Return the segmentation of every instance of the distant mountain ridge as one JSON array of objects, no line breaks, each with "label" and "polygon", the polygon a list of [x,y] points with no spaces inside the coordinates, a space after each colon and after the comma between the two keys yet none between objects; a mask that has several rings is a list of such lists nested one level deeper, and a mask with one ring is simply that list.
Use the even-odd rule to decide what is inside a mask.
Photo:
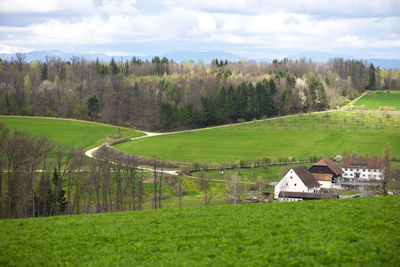
[{"label": "distant mountain ridge", "polygon": [[[206,51],[202,52],[196,51],[174,51],[158,55],[158,56],[167,58],[179,63],[192,60],[196,63],[201,60],[206,64],[210,64],[214,58],[236,62],[242,60],[260,62],[272,62],[273,58],[248,58],[237,55],[236,54],[223,51]],[[44,50],[40,51],[33,51],[25,53],[27,62],[35,60],[44,61],[46,56],[57,56],[65,60],[69,60],[74,56],[82,58],[91,61],[98,59],[101,61],[110,61],[112,57],[118,62],[121,58],[125,61],[130,60],[134,57],[144,60],[151,60],[156,55],[140,56],[133,55],[123,56],[119,56],[117,55],[113,56],[102,53],[97,53],[89,52],[85,53],[77,52],[64,52],[57,50]],[[310,59],[315,62],[326,62],[333,58],[354,59],[361,59],[349,55],[321,52],[312,52],[308,53],[304,53],[289,55],[286,57],[291,60]],[[367,64],[371,63],[382,68],[389,69],[400,69],[400,59],[372,58],[364,58]],[[0,58],[4,60],[10,60],[16,53],[0,54]]]}]

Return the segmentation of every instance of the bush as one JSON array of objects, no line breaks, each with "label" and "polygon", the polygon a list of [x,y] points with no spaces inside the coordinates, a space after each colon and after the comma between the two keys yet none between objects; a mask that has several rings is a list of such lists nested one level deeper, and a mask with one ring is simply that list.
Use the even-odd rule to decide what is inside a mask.
[{"label": "bush", "polygon": [[396,109],[392,107],[388,106],[380,106],[379,109],[381,111],[395,111]]}]

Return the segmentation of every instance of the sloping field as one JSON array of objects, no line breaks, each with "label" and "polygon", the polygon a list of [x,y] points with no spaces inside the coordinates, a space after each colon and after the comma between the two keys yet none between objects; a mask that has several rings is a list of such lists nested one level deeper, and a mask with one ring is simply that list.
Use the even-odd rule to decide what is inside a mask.
[{"label": "sloping field", "polygon": [[295,159],[308,159],[310,155],[329,157],[334,157],[339,154],[355,152],[362,156],[368,155],[373,156],[381,155],[385,143],[391,143],[392,156],[400,158],[400,114],[394,114],[389,118],[385,117],[380,114],[367,114],[351,112],[331,112],[326,113],[300,115],[285,118],[251,122],[250,123],[189,132],[157,136],[136,140],[116,145],[115,147],[120,150],[148,157],[152,157],[156,153],[160,157],[172,160],[217,162],[228,161],[233,162],[240,159],[253,159],[261,157],[267,157],[273,159],[293,157]]},{"label": "sloping field", "polygon": [[370,92],[364,96],[354,103],[354,106],[359,106],[363,105],[367,106],[369,110],[378,110],[380,106],[381,107],[384,106],[388,106],[393,108],[397,110],[400,110],[400,91],[391,91],[390,93],[382,92]]},{"label": "sloping field", "polygon": [[255,204],[210,207],[103,214],[49,217],[45,218],[8,220],[0,221],[0,266],[39,266],[43,265],[94,266],[228,266],[259,266],[268,265],[289,266],[336,266],[340,265],[363,266],[397,266],[400,261],[400,197],[391,197],[327,200],[290,203]]},{"label": "sloping field", "polygon": [[[65,145],[70,146],[88,148],[92,148],[106,141],[106,138],[111,135],[115,135],[118,127],[114,126],[83,121],[52,118],[22,117],[14,117],[0,116],[0,122],[5,124],[7,128],[22,131],[28,131],[35,135],[43,135],[48,137],[52,140]],[[135,137],[143,135],[142,133],[132,130],[121,128],[121,135],[125,137]]]}]

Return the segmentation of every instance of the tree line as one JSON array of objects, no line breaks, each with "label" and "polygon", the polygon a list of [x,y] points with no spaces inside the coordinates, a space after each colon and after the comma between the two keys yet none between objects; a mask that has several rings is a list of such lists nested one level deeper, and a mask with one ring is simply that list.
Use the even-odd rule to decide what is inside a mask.
[{"label": "tree line", "polygon": [[259,63],[242,61],[232,62],[215,59],[210,66],[200,62],[184,61],[181,65],[166,58],[155,57],[150,61],[143,61],[134,57],[130,61],[116,60],[112,58],[110,62],[90,61],[76,57],[66,60],[56,57],[48,57],[42,62],[38,61],[26,62],[25,54],[17,54],[10,60],[0,61],[0,114],[9,114],[63,117],[98,121],[117,125],[132,126],[143,129],[164,130],[185,129],[300,112],[304,112],[334,108],[363,91],[375,89],[398,89],[400,84],[400,75],[398,70],[388,70],[377,68],[362,61],[353,60],[333,59],[326,63],[317,63],[305,60],[293,61],[285,59],[271,63]]},{"label": "tree line", "polygon": [[165,179],[160,172],[164,167],[163,161],[155,157],[152,161],[141,159],[135,156],[124,154],[103,145],[96,153],[96,157],[91,160],[84,155],[84,151],[74,148],[66,148],[52,142],[45,137],[36,137],[26,132],[15,131],[11,132],[0,123],[0,218],[40,217],[66,214],[95,213],[142,209],[142,204],[150,199],[150,188],[143,186],[149,178],[143,171],[138,169],[138,165],[153,164],[154,168],[154,203],[153,208],[161,208],[162,194],[162,185],[168,185],[173,187],[180,179]]},{"label": "tree line", "polygon": [[[165,186],[171,188],[179,200],[179,207],[182,207],[182,199],[185,189],[183,185],[183,172],[176,176],[169,176],[164,174],[163,170],[171,165],[155,156],[151,159],[146,159],[123,153],[105,145],[101,146],[95,153],[95,157],[91,159],[87,158],[81,149],[64,147],[50,141],[45,137],[36,137],[27,132],[16,131],[11,132],[0,123],[0,218],[17,218],[36,217],[88,213],[97,213],[142,210],[145,203],[148,208],[157,209],[162,208],[162,202],[166,198],[163,194]],[[210,177],[204,174],[204,167],[202,177],[197,183],[199,190],[205,193],[205,205],[208,205],[215,194]],[[152,171],[146,171],[138,166],[152,166]],[[190,167],[185,167],[186,172],[190,173]]]}]

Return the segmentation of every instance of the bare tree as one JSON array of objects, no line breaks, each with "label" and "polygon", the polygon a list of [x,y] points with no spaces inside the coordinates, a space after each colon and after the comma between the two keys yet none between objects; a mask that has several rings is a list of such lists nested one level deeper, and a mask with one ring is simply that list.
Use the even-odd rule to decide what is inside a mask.
[{"label": "bare tree", "polygon": [[157,167],[158,169],[157,162],[157,155],[155,154],[153,158],[154,161],[153,166],[153,185],[154,183],[153,196],[152,207],[153,209],[157,209]]},{"label": "bare tree", "polygon": [[164,162],[162,159],[161,164],[161,170],[159,180],[159,194],[158,198],[159,196],[158,207],[160,210],[161,206],[162,196],[162,192],[163,176],[164,166]]},{"label": "bare tree", "polygon": [[390,165],[391,161],[390,144],[386,144],[385,148],[384,148],[382,156],[383,170],[383,176],[382,180],[379,190],[385,197],[388,194],[387,187],[391,179],[391,169]]},{"label": "bare tree", "polygon": [[233,201],[234,204],[237,204],[237,201],[240,201],[241,197],[241,196],[244,192],[244,188],[243,184],[240,183],[240,176],[233,174],[232,174],[229,180],[227,180],[226,184],[226,188],[228,195]]},{"label": "bare tree", "polygon": [[2,217],[3,213],[3,171],[5,167],[6,163],[5,158],[6,160],[6,149],[7,139],[9,132],[7,128],[5,128],[4,124],[0,123],[0,218]]},{"label": "bare tree", "polygon": [[200,175],[199,179],[196,180],[200,188],[204,193],[204,202],[205,206],[209,205],[209,204],[211,200],[216,194],[217,192],[214,190],[212,190],[211,183],[211,178],[205,174],[204,168],[203,168],[200,173]]}]

